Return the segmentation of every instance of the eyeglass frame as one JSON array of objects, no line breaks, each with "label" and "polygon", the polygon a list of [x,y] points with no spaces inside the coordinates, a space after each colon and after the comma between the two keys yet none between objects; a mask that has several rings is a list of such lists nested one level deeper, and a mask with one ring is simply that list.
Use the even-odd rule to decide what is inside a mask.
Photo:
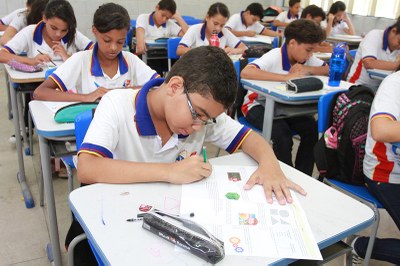
[{"label": "eyeglass frame", "polygon": [[216,119],[214,118],[209,118],[209,119],[205,121],[199,118],[201,117],[199,115],[194,109],[191,101],[187,90],[185,88],[184,91],[186,96],[189,109],[190,110],[193,121],[195,124],[208,125],[214,124],[216,123]]}]

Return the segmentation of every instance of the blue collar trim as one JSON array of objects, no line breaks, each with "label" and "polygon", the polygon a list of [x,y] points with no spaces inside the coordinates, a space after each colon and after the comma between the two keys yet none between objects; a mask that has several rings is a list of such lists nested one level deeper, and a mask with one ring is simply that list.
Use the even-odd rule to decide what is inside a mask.
[{"label": "blue collar trim", "polygon": [[[202,28],[201,26],[201,31],[200,33],[202,42],[203,41],[205,40],[206,32],[205,33],[206,29],[207,22],[204,22]],[[219,39],[220,37],[221,39],[224,35],[222,31],[218,34]]]},{"label": "blue collar trim", "polygon": [[[155,13],[155,11],[153,11],[149,16],[149,25],[154,26],[155,26],[155,22],[154,21],[153,16]],[[163,23],[161,26],[165,28],[166,27],[166,23]]]},{"label": "blue collar trim", "polygon": [[[91,67],[91,75],[99,77],[104,76],[99,60],[97,55],[98,51],[98,44],[97,41],[93,48],[92,54]],[[123,55],[121,51],[118,55],[119,69],[120,75],[122,75],[128,72],[128,64]]]},{"label": "blue collar trim", "polygon": [[287,48],[286,44],[287,43],[283,44],[281,48],[282,60],[282,64],[283,70],[288,71],[289,71],[291,67],[290,62],[288,56]]}]

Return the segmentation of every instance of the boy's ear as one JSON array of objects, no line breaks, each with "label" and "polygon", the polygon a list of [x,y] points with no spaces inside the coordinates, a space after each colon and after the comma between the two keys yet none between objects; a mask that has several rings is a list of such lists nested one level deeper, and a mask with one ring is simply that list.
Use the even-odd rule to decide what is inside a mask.
[{"label": "boy's ear", "polygon": [[158,4],[155,8],[156,12],[157,11],[159,10],[159,6]]},{"label": "boy's ear", "polygon": [[171,77],[168,83],[168,87],[169,87],[171,92],[175,93],[181,90],[183,91],[184,87],[184,81],[182,77],[178,76],[174,76],[172,77]]},{"label": "boy's ear", "polygon": [[92,26],[92,32],[96,37],[97,32],[98,32],[95,26]]}]

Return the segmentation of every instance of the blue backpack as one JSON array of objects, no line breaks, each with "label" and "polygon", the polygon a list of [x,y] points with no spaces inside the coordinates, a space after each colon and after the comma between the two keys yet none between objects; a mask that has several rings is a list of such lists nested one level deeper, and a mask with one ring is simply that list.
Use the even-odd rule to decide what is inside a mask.
[{"label": "blue backpack", "polygon": [[314,155],[317,168],[320,174],[320,178],[326,177],[336,179],[351,184],[360,185],[364,185],[363,163],[368,126],[370,110],[374,96],[373,90],[364,86],[359,85],[350,87],[349,91],[337,94],[332,100],[330,110],[329,126],[314,148]]}]

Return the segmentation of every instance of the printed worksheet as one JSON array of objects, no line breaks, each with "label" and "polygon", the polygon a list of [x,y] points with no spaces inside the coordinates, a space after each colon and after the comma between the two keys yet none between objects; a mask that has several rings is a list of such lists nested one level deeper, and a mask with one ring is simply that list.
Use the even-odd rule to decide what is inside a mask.
[{"label": "printed worksheet", "polygon": [[280,205],[275,199],[273,204],[267,204],[262,186],[256,185],[250,190],[244,190],[243,186],[257,167],[247,166],[226,166],[214,165],[212,175],[200,182],[182,187],[181,205],[180,210],[181,214],[194,213],[193,220],[206,228],[224,243],[226,255],[261,256],[268,257],[321,260],[322,257],[309,225],[307,219],[295,193],[292,193],[293,199],[293,204]]}]

